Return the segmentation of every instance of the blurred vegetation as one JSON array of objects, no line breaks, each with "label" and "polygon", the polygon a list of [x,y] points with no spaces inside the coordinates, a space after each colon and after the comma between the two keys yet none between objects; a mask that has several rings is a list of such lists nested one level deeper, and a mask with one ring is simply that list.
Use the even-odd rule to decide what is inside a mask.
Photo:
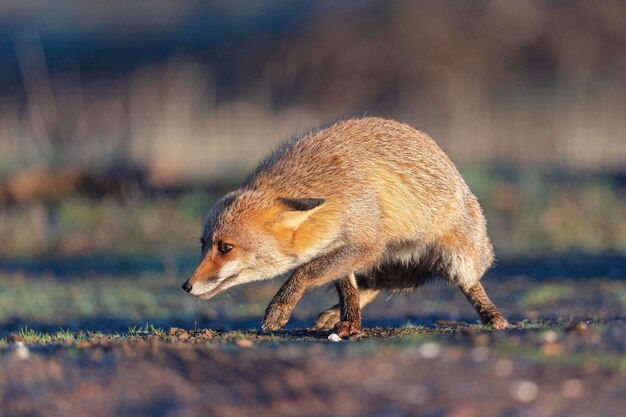
[{"label": "blurred vegetation", "polygon": [[547,304],[554,303],[566,298],[572,294],[573,288],[571,285],[565,284],[546,284],[531,289],[526,293],[523,296],[521,300],[522,305],[528,306],[530,308],[540,308],[546,306]]},{"label": "blurred vegetation", "polygon": [[[237,301],[231,300],[229,296],[222,296],[210,303],[204,303],[183,293],[180,287],[183,279],[181,274],[172,271],[165,273],[137,273],[109,276],[100,274],[86,275],[79,278],[57,277],[51,274],[38,275],[18,273],[0,273],[0,337],[7,328],[14,330],[26,322],[39,329],[56,330],[60,327],[75,329],[79,326],[91,329],[95,328],[111,332],[126,331],[130,325],[143,325],[147,319],[159,326],[184,325],[193,327],[194,323],[205,324],[212,319],[228,317],[231,321],[261,316],[275,290],[275,285],[253,285],[236,289]],[[315,309],[308,305],[307,313],[314,314]],[[135,327],[135,333],[141,332],[141,327]],[[256,319],[252,325],[260,326]]]},{"label": "blurred vegetation", "polygon": [[[69,256],[104,253],[131,254],[166,254],[170,257],[199,253],[199,241],[204,215],[222,193],[192,190],[176,196],[165,196],[146,198],[140,194],[94,198],[79,194],[72,194],[61,198],[0,207],[0,258],[45,256],[55,254]],[[610,177],[586,177],[582,180],[560,178],[536,171],[513,173],[497,169],[463,169],[468,184],[477,195],[486,213],[489,230],[499,255],[532,254],[578,250],[594,253],[609,250],[621,252],[626,251],[626,190]]]},{"label": "blurred vegetation", "polygon": [[303,1],[175,3],[161,0],[148,7],[134,0],[114,6],[73,0],[54,5],[29,1],[0,4],[0,258],[99,253],[186,253],[196,251],[202,217],[213,201],[238,183],[246,171],[281,140],[320,124],[354,115],[373,114],[397,118],[429,132],[462,168],[468,181],[481,200],[498,253],[626,250],[625,188],[626,152],[626,4],[617,0],[553,2],[539,0],[467,2],[445,1]]},{"label": "blurred vegetation", "polygon": [[498,253],[505,254],[539,254],[547,251],[558,252],[577,250],[596,252],[607,250],[626,251],[626,189],[615,179],[608,177],[597,177],[569,178],[534,170],[513,173],[496,169],[484,169],[476,168],[464,170],[466,181],[482,203],[488,222],[488,227]]},{"label": "blurred vegetation", "polygon": [[0,7],[0,178],[24,169],[76,166],[99,172],[123,163],[144,168],[152,184],[168,184],[190,179],[222,178],[248,169],[259,157],[287,137],[320,124],[353,115],[374,114],[398,118],[430,133],[457,162],[468,164],[507,164],[522,168],[554,167],[585,171],[623,171],[626,164],[626,120],[623,115],[626,104],[626,4],[620,0],[554,2],[538,0],[466,2],[450,1],[303,1],[181,2],[159,1],[147,8],[142,2],[128,1],[113,7],[103,3],[73,0],[51,5],[44,2],[11,2]]}]

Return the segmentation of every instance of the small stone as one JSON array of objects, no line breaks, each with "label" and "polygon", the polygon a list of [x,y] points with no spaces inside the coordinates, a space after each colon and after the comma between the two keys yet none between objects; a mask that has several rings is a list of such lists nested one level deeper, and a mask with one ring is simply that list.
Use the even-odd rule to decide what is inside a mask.
[{"label": "small stone", "polygon": [[479,333],[481,334],[476,334],[472,339],[473,344],[476,345],[480,346],[481,345],[485,345],[489,344],[490,340],[490,338],[488,334],[484,333]]},{"label": "small stone", "polygon": [[474,336],[476,333],[476,329],[470,326],[468,326],[460,329],[459,333],[458,331],[459,336],[463,335],[467,335]]},{"label": "small stone", "polygon": [[508,359],[501,359],[496,362],[494,367],[496,375],[500,377],[506,377],[510,376],[513,370],[514,365],[512,361]]},{"label": "small stone", "polygon": [[557,343],[548,343],[544,345],[543,345],[541,349],[544,354],[548,356],[552,356],[559,355],[563,353],[564,349],[562,345]]},{"label": "small stone", "polygon": [[341,337],[340,337],[335,333],[333,333],[328,336],[328,340],[332,341],[333,342],[340,342],[342,341]]},{"label": "small stone", "polygon": [[586,333],[590,330],[590,326],[583,322],[580,322],[575,325],[571,327],[570,326],[570,330],[576,333],[582,334]]},{"label": "small stone", "polygon": [[284,379],[289,386],[297,390],[301,390],[307,386],[307,375],[303,372],[297,369],[287,369],[284,375]]},{"label": "small stone", "polygon": [[535,382],[526,380],[516,380],[510,387],[509,393],[512,398],[521,402],[529,403],[533,401],[537,397],[539,390],[537,385]]},{"label": "small stone", "polygon": [[543,331],[542,336],[544,342],[549,343],[555,343],[558,339],[558,334],[556,331],[552,330],[548,330],[544,332]]},{"label": "small stone", "polygon": [[235,340],[235,344],[240,347],[245,348],[250,348],[253,346],[253,342],[248,339],[242,338],[240,338]]},{"label": "small stone", "polygon": [[570,399],[580,397],[584,392],[584,387],[582,381],[579,379],[569,379],[564,381],[561,387],[561,393],[564,398]]},{"label": "small stone", "polygon": [[11,344],[11,347],[13,351],[14,356],[18,359],[23,360],[27,360],[30,356],[30,352],[27,346],[21,341],[18,341]]},{"label": "small stone", "polygon": [[488,358],[490,353],[490,349],[488,347],[484,346],[477,346],[472,349],[470,353],[471,358],[473,362],[480,363],[485,362]]},{"label": "small stone", "polygon": [[441,351],[441,348],[439,344],[435,342],[427,342],[421,345],[420,345],[419,349],[420,355],[424,358],[428,359],[432,359],[438,357]]}]

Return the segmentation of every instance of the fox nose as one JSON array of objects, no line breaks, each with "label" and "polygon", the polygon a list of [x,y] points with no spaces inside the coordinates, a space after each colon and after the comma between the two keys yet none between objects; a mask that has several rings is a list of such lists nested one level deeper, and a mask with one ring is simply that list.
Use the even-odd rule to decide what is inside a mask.
[{"label": "fox nose", "polygon": [[182,289],[189,293],[192,289],[192,285],[187,281],[186,282],[182,284]]}]

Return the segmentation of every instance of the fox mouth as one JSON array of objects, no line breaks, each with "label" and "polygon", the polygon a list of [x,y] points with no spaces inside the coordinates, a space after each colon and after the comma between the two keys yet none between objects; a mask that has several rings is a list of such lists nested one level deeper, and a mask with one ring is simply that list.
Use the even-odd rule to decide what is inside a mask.
[{"label": "fox mouth", "polygon": [[[193,294],[197,297],[204,300],[208,300],[222,291],[230,287],[235,284],[234,279],[240,274],[236,274],[232,275],[223,279],[217,283],[214,287],[203,292],[198,294]],[[204,287],[208,286],[205,283]]]}]

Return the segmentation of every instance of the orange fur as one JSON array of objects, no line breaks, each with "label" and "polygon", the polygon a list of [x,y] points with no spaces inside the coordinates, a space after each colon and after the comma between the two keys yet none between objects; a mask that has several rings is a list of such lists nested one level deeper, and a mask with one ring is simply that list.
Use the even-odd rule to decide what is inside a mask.
[{"label": "orange fur", "polygon": [[[418,286],[424,279],[437,275],[460,287],[473,304],[481,308],[481,317],[494,317],[495,307],[487,305],[478,282],[493,260],[493,250],[486,229],[486,222],[478,203],[453,163],[429,136],[403,123],[377,118],[363,118],[344,121],[291,140],[271,154],[250,176],[244,186],[219,200],[206,218],[202,241],[209,247],[185,287],[196,295],[209,297],[230,286],[259,279],[267,279],[295,269],[294,274],[274,299],[266,316],[267,328],[282,323],[307,287],[335,280],[353,313],[347,316],[360,317],[355,310],[355,284],[375,295],[379,289],[398,289]],[[224,255],[216,251],[220,241],[234,245],[233,253]],[[356,324],[341,328],[358,329]]]}]

